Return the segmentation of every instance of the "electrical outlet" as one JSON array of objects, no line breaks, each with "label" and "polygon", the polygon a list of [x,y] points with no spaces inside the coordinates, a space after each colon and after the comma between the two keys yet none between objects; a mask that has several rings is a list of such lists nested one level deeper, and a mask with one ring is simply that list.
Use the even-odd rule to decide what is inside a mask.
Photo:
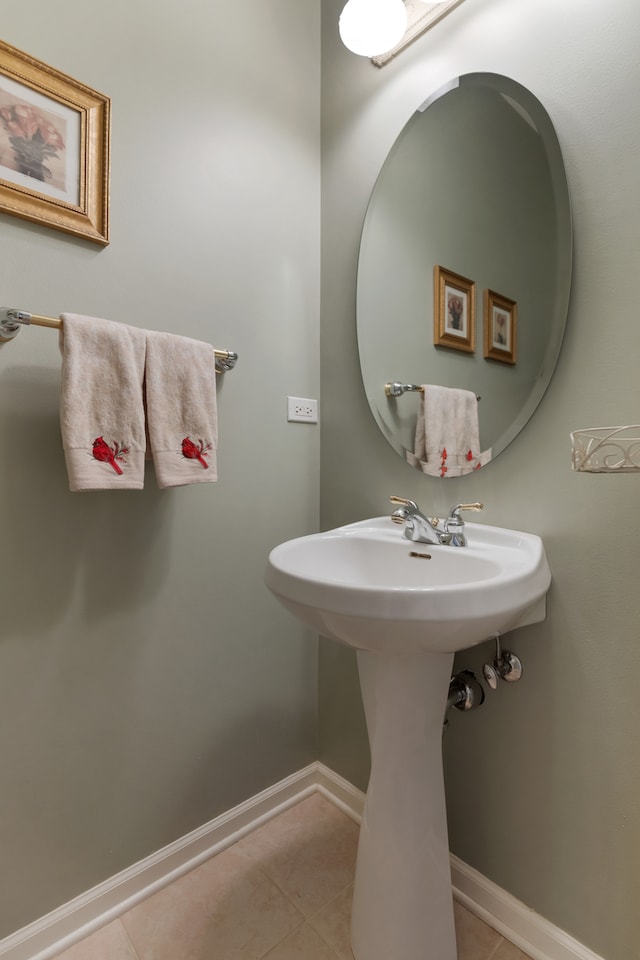
[{"label": "electrical outlet", "polygon": [[318,423],[317,404],[317,400],[313,399],[294,397],[287,397],[287,420],[292,422]]}]

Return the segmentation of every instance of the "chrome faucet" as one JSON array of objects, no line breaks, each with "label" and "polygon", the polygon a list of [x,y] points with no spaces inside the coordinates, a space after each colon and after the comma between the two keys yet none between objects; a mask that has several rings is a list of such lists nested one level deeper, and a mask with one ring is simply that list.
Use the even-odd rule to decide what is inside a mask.
[{"label": "chrome faucet", "polygon": [[404,536],[414,542],[422,542],[440,545],[449,545],[459,547],[467,546],[464,521],[461,516],[461,510],[471,510],[478,511],[483,509],[483,503],[458,504],[453,507],[444,521],[434,518],[427,518],[420,510],[414,501],[396,496],[391,496],[389,501],[398,505],[391,515],[391,520],[396,523],[405,525]]}]

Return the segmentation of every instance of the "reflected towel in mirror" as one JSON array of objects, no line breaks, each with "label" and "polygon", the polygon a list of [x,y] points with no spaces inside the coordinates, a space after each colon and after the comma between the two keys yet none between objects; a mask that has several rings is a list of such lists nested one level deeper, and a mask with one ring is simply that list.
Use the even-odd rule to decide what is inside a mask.
[{"label": "reflected towel in mirror", "polygon": [[469,474],[491,460],[491,450],[480,452],[477,394],[467,390],[431,385],[423,385],[419,404],[413,453],[407,452],[407,461],[412,465],[417,466],[426,474],[443,478],[448,478]]}]

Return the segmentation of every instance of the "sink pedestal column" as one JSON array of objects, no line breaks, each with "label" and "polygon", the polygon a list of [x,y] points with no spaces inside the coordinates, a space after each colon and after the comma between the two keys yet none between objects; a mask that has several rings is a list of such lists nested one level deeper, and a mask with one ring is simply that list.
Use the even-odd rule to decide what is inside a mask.
[{"label": "sink pedestal column", "polygon": [[404,653],[381,653],[358,650],[358,664],[371,753],[371,772],[359,842],[352,914],[352,947],[356,960],[457,960],[454,921],[442,761],[442,730],[454,654]]}]

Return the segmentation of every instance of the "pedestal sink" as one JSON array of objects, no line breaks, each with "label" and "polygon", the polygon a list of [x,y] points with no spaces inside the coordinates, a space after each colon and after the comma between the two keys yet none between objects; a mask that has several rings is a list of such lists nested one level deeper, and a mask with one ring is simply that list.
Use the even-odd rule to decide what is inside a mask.
[{"label": "pedestal sink", "polygon": [[380,517],[282,543],[269,554],[265,583],[286,608],[319,633],[356,648],[372,761],[358,851],[352,915],[352,949],[357,960],[457,960],[453,914],[441,748],[442,728],[454,653],[517,627],[543,620],[551,577],[542,542],[536,535],[476,523],[466,523],[467,547],[410,543],[388,517]]}]

